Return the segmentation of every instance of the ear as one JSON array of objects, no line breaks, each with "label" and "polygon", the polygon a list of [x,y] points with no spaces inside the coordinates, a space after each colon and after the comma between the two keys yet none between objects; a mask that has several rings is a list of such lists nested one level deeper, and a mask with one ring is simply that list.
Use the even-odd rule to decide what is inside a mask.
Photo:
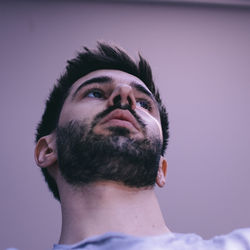
[{"label": "ear", "polygon": [[40,138],[36,145],[34,155],[36,163],[39,167],[44,168],[52,166],[57,162],[57,157],[55,143],[55,135],[53,134],[51,134]]},{"label": "ear", "polygon": [[166,181],[167,167],[167,163],[166,159],[162,156],[161,156],[159,164],[158,174],[157,175],[156,182],[159,187],[163,187],[164,186]]}]

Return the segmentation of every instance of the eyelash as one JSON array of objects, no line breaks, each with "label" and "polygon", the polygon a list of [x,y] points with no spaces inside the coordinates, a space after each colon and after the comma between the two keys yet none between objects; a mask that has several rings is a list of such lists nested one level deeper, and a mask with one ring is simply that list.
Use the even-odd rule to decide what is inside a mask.
[{"label": "eyelash", "polygon": [[140,105],[141,107],[149,111],[153,110],[152,109],[152,107],[151,102],[145,99],[138,99],[137,101],[136,99],[136,104],[142,102],[147,105],[146,106],[146,107],[142,105]]},{"label": "eyelash", "polygon": [[[105,97],[105,95],[103,91],[99,89],[91,89],[89,90],[85,93],[84,97],[97,98],[99,99],[100,98],[100,99]],[[92,93],[93,95],[93,93],[97,93],[101,95],[101,97],[99,97],[91,96],[93,97],[88,96]]]}]

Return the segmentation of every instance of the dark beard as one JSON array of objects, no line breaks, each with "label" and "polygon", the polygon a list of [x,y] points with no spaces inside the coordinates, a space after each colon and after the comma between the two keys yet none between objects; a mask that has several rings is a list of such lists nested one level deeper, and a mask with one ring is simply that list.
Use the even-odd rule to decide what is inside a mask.
[{"label": "dark beard", "polygon": [[[74,121],[69,122],[65,127],[58,127],[56,132],[57,136],[57,150],[59,167],[62,175],[67,182],[75,186],[82,186],[82,185],[104,180],[119,182],[130,187],[145,187],[154,186],[158,170],[162,143],[159,138],[148,138],[144,135],[144,139],[134,139],[129,137],[129,130],[121,127],[116,127],[110,128],[111,135],[107,136],[93,133],[93,127],[97,124],[99,120],[114,109],[106,111],[96,117],[93,122],[90,129],[84,122]],[[135,117],[142,128],[145,134],[145,126],[139,118]]]}]

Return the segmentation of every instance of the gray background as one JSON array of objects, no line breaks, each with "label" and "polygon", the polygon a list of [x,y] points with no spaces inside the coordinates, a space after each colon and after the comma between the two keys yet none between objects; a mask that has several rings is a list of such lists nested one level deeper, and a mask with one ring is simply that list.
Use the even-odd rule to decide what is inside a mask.
[{"label": "gray background", "polygon": [[84,44],[93,48],[98,40],[110,41],[120,45],[134,57],[139,49],[152,65],[156,83],[160,89],[170,117],[170,144],[166,154],[169,164],[166,188],[157,191],[164,216],[170,229],[175,232],[193,232],[208,238],[218,234],[229,233],[232,229],[250,226],[250,200],[249,196],[250,184],[250,111],[250,9],[221,5],[158,4],[70,1],[18,1],[1,1],[0,6],[0,68],[1,72],[0,99],[1,117],[0,164],[1,168],[0,181],[0,249],[13,246],[23,249],[37,250],[48,249],[58,240],[61,220],[60,206],[52,197],[43,181],[40,170],[35,164],[33,157],[35,127],[42,114],[45,100],[53,84],[65,67],[67,59],[74,57],[77,50],[81,49]]}]

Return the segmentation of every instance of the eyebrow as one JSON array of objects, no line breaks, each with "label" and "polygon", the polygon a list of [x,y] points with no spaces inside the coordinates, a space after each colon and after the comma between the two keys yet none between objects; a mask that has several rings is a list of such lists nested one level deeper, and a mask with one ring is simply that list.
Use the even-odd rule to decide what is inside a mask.
[{"label": "eyebrow", "polygon": [[107,76],[102,76],[98,77],[95,77],[88,80],[87,80],[80,85],[76,90],[72,96],[72,99],[75,98],[75,97],[80,90],[82,88],[90,84],[97,83],[110,83],[112,80],[112,78]]},{"label": "eyebrow", "polygon": [[[98,83],[105,84],[110,83],[114,80],[111,77],[107,76],[101,76],[99,77],[95,77],[85,81],[78,87],[72,96],[72,99],[74,99],[78,92],[84,87],[91,84],[96,83],[100,84]],[[155,101],[155,99],[152,93],[143,86],[140,84],[134,81],[132,81],[130,85],[138,91],[143,93],[147,95],[149,97]]]}]

